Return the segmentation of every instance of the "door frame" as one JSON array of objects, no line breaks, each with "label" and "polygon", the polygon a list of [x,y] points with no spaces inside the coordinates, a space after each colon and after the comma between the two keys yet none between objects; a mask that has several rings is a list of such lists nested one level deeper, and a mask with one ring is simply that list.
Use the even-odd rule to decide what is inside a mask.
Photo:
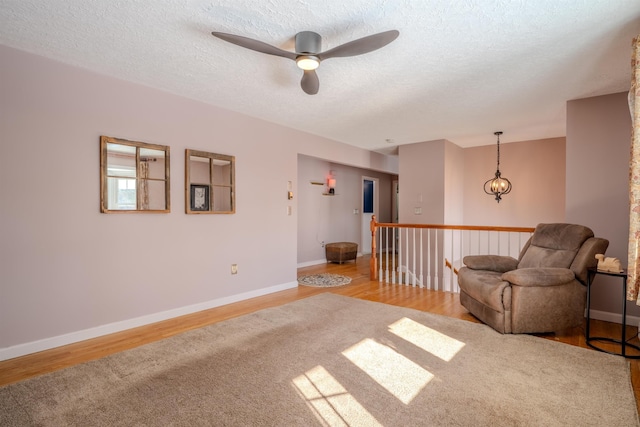
[{"label": "door frame", "polygon": [[[361,198],[360,202],[361,214],[361,237],[360,241],[361,251],[362,254],[371,254],[371,234],[370,227],[371,215],[376,215],[376,217],[379,221],[379,180],[378,178],[362,175],[361,182]],[[366,214],[364,211],[364,181],[373,181],[373,214]]]}]

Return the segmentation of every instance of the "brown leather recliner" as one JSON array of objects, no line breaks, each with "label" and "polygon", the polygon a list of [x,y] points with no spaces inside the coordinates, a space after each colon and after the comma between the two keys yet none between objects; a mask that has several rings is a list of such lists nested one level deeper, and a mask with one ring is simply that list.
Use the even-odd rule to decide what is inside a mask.
[{"label": "brown leather recliner", "polygon": [[606,239],[594,237],[593,231],[585,226],[570,224],[539,224],[522,250],[518,259],[509,256],[489,255],[465,256],[462,262],[466,265],[459,270],[458,277],[461,304],[478,319],[501,333],[535,333],[554,332],[583,324],[588,268],[597,266],[596,253],[605,253],[609,243]]}]

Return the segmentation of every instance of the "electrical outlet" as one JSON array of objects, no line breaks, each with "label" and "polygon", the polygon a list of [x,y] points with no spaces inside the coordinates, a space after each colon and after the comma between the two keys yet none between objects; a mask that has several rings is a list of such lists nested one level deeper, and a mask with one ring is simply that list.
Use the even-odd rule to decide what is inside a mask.
[{"label": "electrical outlet", "polygon": [[238,265],[236,264],[232,264],[231,267],[231,274],[237,274],[238,272]]}]

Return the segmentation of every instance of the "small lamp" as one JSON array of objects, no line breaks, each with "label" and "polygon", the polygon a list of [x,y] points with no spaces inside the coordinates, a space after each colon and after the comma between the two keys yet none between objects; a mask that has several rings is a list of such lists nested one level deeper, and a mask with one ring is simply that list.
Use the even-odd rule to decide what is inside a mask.
[{"label": "small lamp", "polygon": [[328,194],[334,195],[335,194],[336,180],[334,176],[333,175],[333,171],[331,171],[328,177],[327,182],[328,190]]}]

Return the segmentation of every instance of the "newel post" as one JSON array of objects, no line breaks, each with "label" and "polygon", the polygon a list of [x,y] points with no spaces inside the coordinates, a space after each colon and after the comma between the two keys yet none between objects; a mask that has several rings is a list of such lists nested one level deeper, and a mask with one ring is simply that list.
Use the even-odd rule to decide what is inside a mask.
[{"label": "newel post", "polygon": [[370,280],[377,280],[378,278],[377,258],[376,249],[376,234],[377,224],[375,215],[372,215],[370,224],[371,236],[371,246],[370,269]]}]

